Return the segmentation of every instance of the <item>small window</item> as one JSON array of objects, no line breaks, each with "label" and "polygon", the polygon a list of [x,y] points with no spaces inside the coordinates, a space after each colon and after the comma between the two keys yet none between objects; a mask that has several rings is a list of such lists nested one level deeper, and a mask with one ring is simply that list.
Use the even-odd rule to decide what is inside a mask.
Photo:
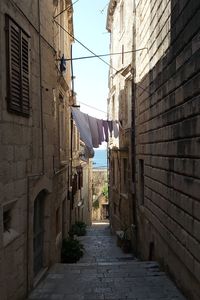
[{"label": "small window", "polygon": [[3,228],[4,232],[8,231],[9,232],[11,228],[11,211],[10,209],[3,212]]},{"label": "small window", "polygon": [[29,116],[30,111],[29,80],[29,38],[27,34],[6,14],[6,38],[7,72],[7,105],[8,111],[14,112],[25,116]]}]

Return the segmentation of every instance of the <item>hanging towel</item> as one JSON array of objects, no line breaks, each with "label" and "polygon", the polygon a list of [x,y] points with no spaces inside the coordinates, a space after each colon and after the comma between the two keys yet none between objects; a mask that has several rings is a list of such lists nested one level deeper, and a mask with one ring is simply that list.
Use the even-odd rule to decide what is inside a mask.
[{"label": "hanging towel", "polygon": [[93,147],[96,148],[100,147],[99,146],[99,135],[97,123],[97,119],[88,115],[86,116],[88,116],[88,120],[91,134]]},{"label": "hanging towel", "polygon": [[114,136],[116,139],[119,135],[119,131],[118,126],[116,121],[113,121],[113,126]]},{"label": "hanging towel", "polygon": [[79,109],[72,107],[72,115],[78,129],[80,134],[80,138],[85,144],[88,150],[88,155],[91,159],[94,155],[94,152],[93,147],[91,133],[90,128],[88,123],[88,119],[87,115],[81,112],[80,111]]},{"label": "hanging towel", "polygon": [[103,125],[103,120],[97,119],[97,123],[99,136],[99,144],[101,144],[104,140]]},{"label": "hanging towel", "polygon": [[103,119],[103,124],[105,137],[105,141],[108,142],[108,121],[104,120]]},{"label": "hanging towel", "polygon": [[113,127],[113,121],[108,121],[108,126],[110,133],[111,138],[112,137]]}]

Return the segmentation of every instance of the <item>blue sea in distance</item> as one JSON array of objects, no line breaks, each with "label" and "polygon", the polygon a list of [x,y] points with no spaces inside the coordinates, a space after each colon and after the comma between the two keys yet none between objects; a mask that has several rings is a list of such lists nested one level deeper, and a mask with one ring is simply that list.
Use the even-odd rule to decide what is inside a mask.
[{"label": "blue sea in distance", "polygon": [[104,149],[100,150],[94,150],[95,152],[95,154],[93,158],[93,168],[96,169],[103,169],[107,168],[107,149]]}]

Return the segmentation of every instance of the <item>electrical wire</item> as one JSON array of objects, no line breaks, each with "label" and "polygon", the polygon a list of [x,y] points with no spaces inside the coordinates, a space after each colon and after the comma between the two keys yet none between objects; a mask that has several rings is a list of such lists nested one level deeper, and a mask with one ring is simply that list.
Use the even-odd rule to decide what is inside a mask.
[{"label": "electrical wire", "polygon": [[[86,56],[78,57],[74,58],[64,59],[64,61],[79,60],[83,59],[96,58],[108,56],[117,55],[126,54],[135,52],[145,50],[145,49],[148,50],[148,48],[147,47],[143,48],[134,50],[127,51],[114,53],[103,54],[90,56]],[[58,59],[56,60],[60,60],[62,59]]]},{"label": "electrical wire", "polygon": [[91,108],[97,111],[98,111],[102,112],[106,114],[108,113],[104,111],[96,108],[83,102],[79,101],[78,102],[83,105]]},{"label": "electrical wire", "polygon": [[103,14],[104,12],[104,11],[109,4],[109,1],[101,11],[100,9],[100,13]]},{"label": "electrical wire", "polygon": [[83,47],[91,53],[98,58],[107,65],[112,68],[117,72],[117,69],[116,69],[110,65],[110,64],[100,57],[86,46],[80,41],[76,38],[70,33],[60,24],[55,20],[53,21],[70,36],[76,41]]},{"label": "electrical wire", "polygon": [[[103,59],[98,55],[91,50],[80,41],[76,38],[70,33],[59,23],[54,19],[53,21],[64,31],[76,41],[83,47],[88,51],[98,58],[108,66],[110,67],[108,68],[111,68],[116,71],[117,74],[119,71]],[[144,91],[150,95],[151,95],[149,91],[145,88],[144,88],[138,84],[136,85],[141,88]]]}]

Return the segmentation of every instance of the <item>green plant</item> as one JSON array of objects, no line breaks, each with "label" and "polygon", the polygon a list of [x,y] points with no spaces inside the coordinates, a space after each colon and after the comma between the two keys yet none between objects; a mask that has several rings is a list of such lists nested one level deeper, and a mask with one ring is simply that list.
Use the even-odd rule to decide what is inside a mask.
[{"label": "green plant", "polygon": [[107,200],[108,200],[108,185],[106,184],[103,188],[102,193]]},{"label": "green plant", "polygon": [[96,211],[99,207],[99,200],[97,198],[93,203],[93,207]]},{"label": "green plant", "polygon": [[129,228],[127,225],[123,225],[122,228],[122,230],[117,232],[117,245],[121,247],[123,251],[124,252],[126,253],[130,253],[131,251],[131,241],[130,241],[128,232]]},{"label": "green plant", "polygon": [[72,237],[68,237],[70,238],[63,239],[61,253],[61,259],[62,263],[75,263],[82,257],[84,252],[83,253],[84,248],[80,241]]},{"label": "green plant", "polygon": [[80,236],[84,236],[86,233],[86,229],[87,225],[84,222],[80,221],[76,221],[75,224],[72,225],[69,233],[70,236],[74,236],[75,235]]}]

